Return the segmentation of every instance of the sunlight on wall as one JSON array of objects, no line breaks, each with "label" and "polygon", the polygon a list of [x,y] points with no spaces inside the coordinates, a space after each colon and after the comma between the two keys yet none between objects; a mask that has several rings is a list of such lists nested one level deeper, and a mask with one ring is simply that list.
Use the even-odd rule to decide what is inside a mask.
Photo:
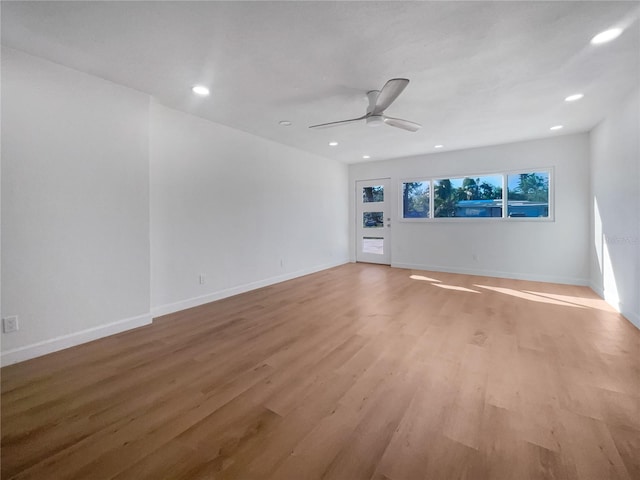
[{"label": "sunlight on wall", "polygon": [[[593,237],[595,251],[599,270],[597,273],[598,278],[601,280],[602,272],[602,258],[603,235],[602,222],[598,206],[597,198],[594,196],[593,200],[594,202],[593,206],[594,218],[594,228],[593,232],[594,238]],[[597,286],[602,287],[602,284]]]},{"label": "sunlight on wall", "polygon": [[606,301],[611,303],[614,308],[619,309],[619,295],[615,278],[615,274],[613,266],[606,241],[607,240],[603,240],[603,254],[602,275],[602,279],[603,289]]},{"label": "sunlight on wall", "polygon": [[596,286],[602,288],[602,292],[604,299],[618,311],[620,310],[619,303],[619,294],[616,282],[614,269],[606,240],[606,233],[603,226],[598,204],[597,197],[594,196],[594,203],[593,207],[594,215],[594,243],[598,264],[599,272],[597,272],[598,284]]}]

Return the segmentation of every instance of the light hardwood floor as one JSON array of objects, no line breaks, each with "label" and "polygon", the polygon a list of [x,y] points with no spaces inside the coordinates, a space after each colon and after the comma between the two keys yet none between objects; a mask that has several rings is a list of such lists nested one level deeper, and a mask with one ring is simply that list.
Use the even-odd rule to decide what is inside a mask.
[{"label": "light hardwood floor", "polygon": [[587,288],[399,269],[365,264],[350,264],[160,318],[145,327],[2,369],[2,479],[148,479],[417,480],[640,479],[640,332]]}]

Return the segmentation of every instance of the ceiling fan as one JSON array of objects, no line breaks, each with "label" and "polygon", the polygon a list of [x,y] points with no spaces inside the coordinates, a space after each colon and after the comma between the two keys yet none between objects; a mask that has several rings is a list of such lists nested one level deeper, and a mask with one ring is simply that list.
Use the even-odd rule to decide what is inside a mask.
[{"label": "ceiling fan", "polygon": [[368,126],[378,126],[384,124],[403,129],[408,131],[415,132],[421,128],[420,124],[397,118],[395,118],[384,115],[384,111],[391,105],[402,92],[409,83],[409,79],[399,78],[395,78],[386,82],[381,90],[374,90],[367,93],[369,104],[365,115],[357,118],[309,126],[309,128],[323,128],[343,125],[363,120],[365,120]]}]

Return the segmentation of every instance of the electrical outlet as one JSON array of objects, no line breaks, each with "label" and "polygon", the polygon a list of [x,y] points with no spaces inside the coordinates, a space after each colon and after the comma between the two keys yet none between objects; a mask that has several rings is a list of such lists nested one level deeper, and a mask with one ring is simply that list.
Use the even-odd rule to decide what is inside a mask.
[{"label": "electrical outlet", "polygon": [[6,333],[10,333],[15,332],[19,330],[18,316],[10,316],[2,319],[3,328],[3,332]]},{"label": "electrical outlet", "polygon": [[202,285],[206,283],[206,274],[200,274],[199,277],[199,283]]}]

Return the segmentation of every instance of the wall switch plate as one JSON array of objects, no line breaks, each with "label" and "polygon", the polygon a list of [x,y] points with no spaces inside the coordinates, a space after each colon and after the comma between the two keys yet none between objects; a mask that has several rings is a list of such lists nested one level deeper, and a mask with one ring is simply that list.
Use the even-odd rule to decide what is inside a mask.
[{"label": "wall switch plate", "polygon": [[200,274],[199,277],[199,283],[201,284],[205,284],[206,282],[206,275],[204,274]]},{"label": "wall switch plate", "polygon": [[19,330],[18,316],[10,316],[2,319],[3,331],[5,333],[10,333],[15,332]]}]

